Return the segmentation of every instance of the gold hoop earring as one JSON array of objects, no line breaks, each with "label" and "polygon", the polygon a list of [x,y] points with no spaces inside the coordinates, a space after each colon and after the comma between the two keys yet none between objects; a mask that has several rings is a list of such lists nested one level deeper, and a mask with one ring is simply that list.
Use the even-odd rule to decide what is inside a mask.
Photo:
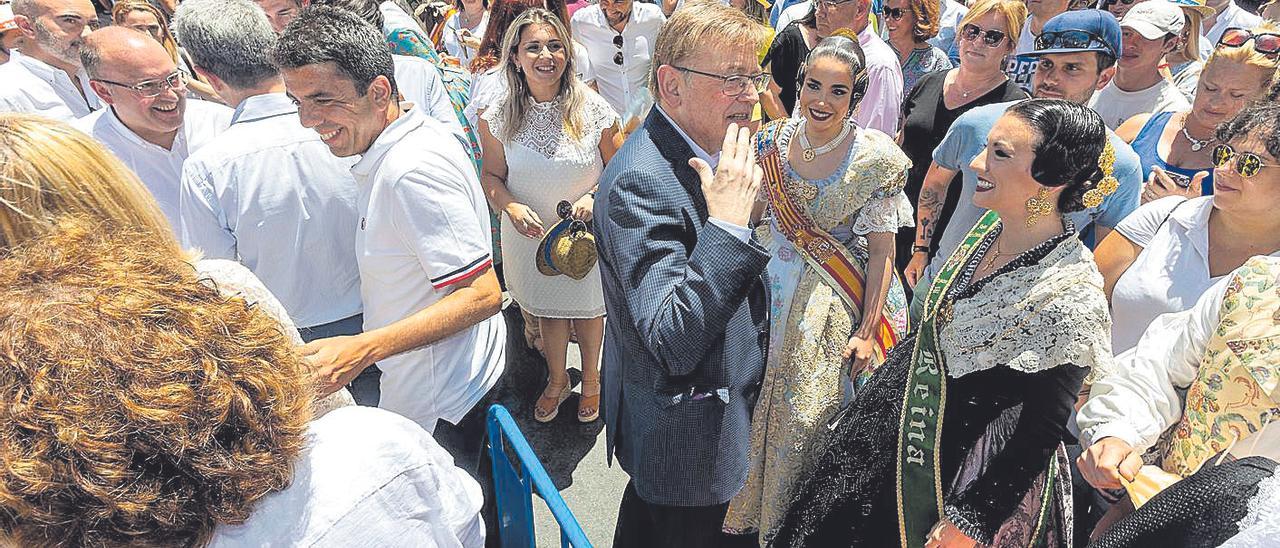
[{"label": "gold hoop earring", "polygon": [[1028,214],[1025,225],[1029,228],[1035,225],[1038,221],[1051,213],[1054,209],[1053,204],[1049,199],[1050,191],[1048,187],[1042,186],[1039,190],[1036,195],[1027,200],[1026,207]]}]

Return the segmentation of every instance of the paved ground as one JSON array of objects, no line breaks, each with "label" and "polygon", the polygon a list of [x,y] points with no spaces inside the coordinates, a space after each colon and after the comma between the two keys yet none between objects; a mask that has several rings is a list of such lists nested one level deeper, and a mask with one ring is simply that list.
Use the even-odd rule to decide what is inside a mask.
[{"label": "paved ground", "polygon": [[[536,351],[526,348],[522,334],[523,324],[519,311],[513,306],[504,311],[508,324],[507,374],[497,398],[511,413],[591,541],[596,546],[610,547],[619,501],[628,478],[619,467],[606,465],[603,418],[589,424],[579,424],[576,418],[580,378],[580,360],[576,345],[571,345],[569,352],[570,374],[576,393],[563,404],[556,419],[548,424],[537,423],[532,417],[533,406],[543,387],[546,373],[545,361]],[[559,529],[543,502],[535,497],[534,507],[538,548],[559,546]]]}]

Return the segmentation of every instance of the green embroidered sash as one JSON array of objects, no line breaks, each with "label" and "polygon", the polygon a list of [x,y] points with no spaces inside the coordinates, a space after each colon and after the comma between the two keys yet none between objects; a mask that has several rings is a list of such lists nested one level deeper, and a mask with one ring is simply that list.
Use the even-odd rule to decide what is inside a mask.
[{"label": "green embroidered sash", "polygon": [[993,210],[982,217],[947,261],[929,288],[908,376],[902,409],[898,443],[897,492],[900,537],[902,546],[912,548],[923,547],[929,532],[942,515],[942,496],[939,457],[942,421],[945,407],[945,359],[937,343],[938,334],[937,315],[949,313],[944,308],[945,297],[957,275],[968,262],[980,243],[997,225],[999,217]]}]

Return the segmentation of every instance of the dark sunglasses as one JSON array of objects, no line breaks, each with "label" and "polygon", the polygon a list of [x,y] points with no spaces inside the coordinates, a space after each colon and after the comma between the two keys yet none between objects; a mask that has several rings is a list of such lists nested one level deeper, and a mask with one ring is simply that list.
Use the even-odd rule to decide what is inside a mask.
[{"label": "dark sunglasses", "polygon": [[1035,45],[1037,50],[1064,49],[1071,49],[1080,50],[1102,48],[1113,57],[1119,57],[1109,44],[1097,35],[1081,30],[1068,30],[1066,31],[1054,31],[1042,33],[1036,38]]},{"label": "dark sunglasses", "polygon": [[887,18],[895,20],[900,20],[904,18],[907,14],[907,10],[903,8],[884,8],[884,14]]},{"label": "dark sunglasses", "polygon": [[620,33],[613,38],[613,45],[618,49],[613,58],[613,64],[621,66],[624,60],[623,55],[622,48],[624,44],[623,36]]},{"label": "dark sunglasses", "polygon": [[962,36],[965,41],[973,41],[982,38],[984,44],[989,47],[996,47],[1000,45],[1006,37],[1006,33],[996,30],[985,30],[973,24],[966,24],[962,29]]},{"label": "dark sunglasses", "polygon": [[1251,178],[1263,169],[1276,166],[1262,164],[1262,159],[1256,154],[1247,152],[1238,154],[1230,145],[1221,144],[1214,148],[1212,154],[1212,161],[1216,168],[1223,168],[1228,166],[1233,158],[1235,159],[1233,170],[1240,175],[1246,178]]},{"label": "dark sunglasses", "polygon": [[1268,55],[1277,53],[1280,49],[1280,34],[1272,33],[1254,33],[1246,29],[1229,29],[1222,35],[1217,44],[1218,46],[1241,47],[1253,40],[1254,48],[1258,53]]}]

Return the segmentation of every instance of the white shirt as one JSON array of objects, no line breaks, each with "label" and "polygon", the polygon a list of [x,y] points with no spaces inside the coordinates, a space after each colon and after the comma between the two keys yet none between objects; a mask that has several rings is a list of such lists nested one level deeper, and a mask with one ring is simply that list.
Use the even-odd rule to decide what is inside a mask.
[{"label": "white shirt", "polygon": [[62,70],[13,50],[9,62],[0,66],[0,112],[20,112],[38,114],[61,121],[70,122],[87,115],[103,106],[99,99],[89,86],[89,77],[83,69],[78,72],[79,86]]},{"label": "white shirt", "polygon": [[1108,128],[1114,130],[1131,117],[1141,114],[1157,112],[1179,112],[1189,110],[1190,104],[1182,93],[1172,81],[1162,78],[1154,86],[1138,91],[1125,91],[1120,89],[1113,80],[1101,90],[1093,95],[1088,106],[1101,115]]},{"label": "white shirt", "polygon": [[[356,236],[356,254],[360,272],[366,332],[395,323],[433,305],[451,293],[453,284],[470,278],[491,265],[489,211],[474,168],[459,138],[433,119],[412,110],[387,126],[352,169],[359,189],[357,209],[361,214]],[[439,417],[456,424],[496,382],[504,367],[505,325],[499,314],[437,342],[378,362],[382,371],[380,407],[400,413],[432,431]]]},{"label": "white shirt", "polygon": [[335,158],[316,132],[301,125],[297,108],[284,93],[249,96],[237,107],[229,129],[195,153],[184,164],[180,193],[180,221],[183,246],[200,248],[206,257],[236,260],[247,266],[280,300],[297,325],[310,328],[361,313],[360,282],[355,257],[355,230],[360,219],[356,207],[357,187],[349,171],[355,160]]},{"label": "white shirt", "polygon": [[[940,0],[940,22],[938,34],[927,42],[945,52],[951,52],[955,43],[960,21],[965,17],[969,10],[965,5],[954,0]],[[1019,46],[1023,42],[1020,38]]]},{"label": "white shirt", "polygon": [[1205,33],[1205,37],[1208,41],[1211,47],[1216,46],[1218,41],[1227,30],[1234,28],[1252,29],[1262,24],[1262,18],[1241,8],[1232,0],[1218,15],[1213,26]]},{"label": "white shirt", "polygon": [[1215,284],[1201,296],[1189,310],[1159,316],[1152,322],[1135,347],[1117,356],[1116,363],[1092,385],[1089,398],[1077,415],[1082,445],[1086,447],[1105,437],[1117,437],[1141,451],[1153,445],[1164,430],[1180,420],[1184,405],[1175,389],[1189,387],[1196,378],[1206,345],[1219,322],[1219,311],[1231,276]]},{"label": "white shirt", "polygon": [[[575,42],[585,47],[596,76],[596,82],[600,95],[619,113],[627,112],[636,98],[644,95],[639,92],[646,88],[656,37],[666,20],[660,8],[654,4],[635,2],[630,17],[621,34],[622,48],[615,46],[615,38],[620,35],[609,24],[599,5],[590,5],[579,10],[573,15],[571,28]],[[620,51],[622,55],[622,65],[615,64],[614,60]]]},{"label": "white shirt", "polygon": [[[458,58],[462,67],[467,67],[475,56],[476,50],[467,47],[462,44],[459,35],[463,29],[461,19],[461,12],[456,12],[445,21],[442,36],[442,44],[449,55]],[[490,16],[490,12],[485,8],[481,19],[476,27],[467,29],[477,39],[482,38],[487,29]]]},{"label": "white shirt", "polygon": [[466,472],[454,465],[452,457],[423,429],[400,416],[375,408],[352,406],[337,409],[309,423],[304,450],[294,465],[293,480],[287,488],[270,494],[260,500],[247,521],[239,525],[218,525],[209,544],[210,548],[256,546],[398,546],[468,548],[483,546],[485,533],[480,511],[483,500],[479,485]]},{"label": "white shirt", "polygon": [[144,140],[127,127],[115,116],[113,108],[103,109],[76,121],[73,125],[99,141],[137,175],[156,200],[177,236],[181,237],[180,206],[180,183],[183,164],[190,155],[211,141],[229,127],[233,113],[232,109],[217,104],[194,99],[186,99],[183,124],[179,129],[170,148],[166,149]]},{"label": "white shirt", "polygon": [[789,6],[783,10],[780,16],[775,27],[779,33],[784,30],[793,22],[804,18],[812,8],[812,0],[804,0],[802,2]]},{"label": "white shirt", "polygon": [[417,57],[398,55],[392,55],[397,88],[406,102],[411,102],[421,111],[450,128],[459,135],[465,135],[445,89],[438,70],[430,61]]},{"label": "white shirt", "polygon": [[1140,206],[1114,229],[1143,250],[1116,282],[1112,297],[1113,333],[1113,351],[1118,354],[1133,347],[1151,322],[1159,315],[1189,309],[1206,290],[1224,277],[1210,275],[1208,221],[1213,207],[1213,196],[1206,196],[1187,200],[1180,197],[1168,197]]}]

